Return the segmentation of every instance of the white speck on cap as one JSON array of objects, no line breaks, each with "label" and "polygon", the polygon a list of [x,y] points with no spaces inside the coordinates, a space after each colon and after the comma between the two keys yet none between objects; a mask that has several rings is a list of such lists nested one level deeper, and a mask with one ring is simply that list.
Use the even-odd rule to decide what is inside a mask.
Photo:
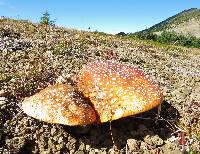
[{"label": "white speck on cap", "polygon": [[114,113],[114,117],[112,118],[117,119],[121,118],[124,112],[123,109],[119,108],[121,109],[117,109]]}]

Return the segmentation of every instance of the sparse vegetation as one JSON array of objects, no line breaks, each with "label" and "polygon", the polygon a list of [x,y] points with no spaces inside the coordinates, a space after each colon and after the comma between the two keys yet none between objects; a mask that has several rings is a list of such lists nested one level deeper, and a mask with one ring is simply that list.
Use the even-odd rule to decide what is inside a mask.
[{"label": "sparse vegetation", "polygon": [[46,25],[51,25],[51,26],[55,25],[55,21],[54,21],[50,19],[50,15],[48,11],[46,11],[42,16],[40,20],[40,23]]},{"label": "sparse vegetation", "polygon": [[185,144],[187,152],[194,153],[199,151],[199,145],[200,139],[198,130],[200,129],[199,122],[199,82],[200,72],[199,68],[200,50],[166,45],[159,45],[152,41],[145,41],[133,38],[112,36],[97,33],[60,28],[51,25],[35,24],[27,21],[23,21],[8,19],[0,19],[0,90],[4,91],[0,97],[6,97],[6,103],[0,106],[0,148],[15,153],[24,152],[39,153],[46,152],[53,153],[66,151],[73,153],[96,153],[104,153],[113,152],[113,144],[110,136],[109,125],[105,124],[91,127],[89,131],[83,135],[77,135],[76,131],[80,131],[84,128],[72,128],[65,126],[45,123],[31,118],[24,114],[20,108],[20,102],[26,97],[31,95],[47,86],[56,83],[59,78],[71,79],[71,76],[78,74],[83,65],[94,60],[114,60],[121,63],[132,64],[144,69],[155,81],[159,83],[165,98],[160,119],[155,124],[155,112],[152,111],[140,116],[150,118],[150,120],[140,119],[132,117],[112,122],[113,136],[121,153],[125,153],[127,144],[127,151],[156,153],[158,151],[165,153],[180,152],[179,143],[180,138],[179,135],[180,129],[186,132],[185,140]]},{"label": "sparse vegetation", "polygon": [[96,30],[92,33],[100,35],[107,35],[109,34],[102,32],[98,32],[100,31]]},{"label": "sparse vegetation", "polygon": [[129,38],[138,38],[148,40],[152,40],[161,43],[167,44],[178,45],[187,47],[200,48],[200,34],[199,30],[200,18],[200,9],[195,8],[191,8],[193,9],[186,10],[179,13],[155,25],[147,29],[143,30],[139,32],[127,34]]},{"label": "sparse vegetation", "polygon": [[120,32],[115,35],[119,36],[124,36],[128,35],[124,32]]},{"label": "sparse vegetation", "polygon": [[127,37],[133,38],[137,37],[141,39],[152,40],[161,43],[174,45],[178,45],[188,47],[200,48],[200,38],[197,38],[193,36],[189,36],[179,35],[174,32],[164,31],[159,35],[157,35],[154,33],[146,31],[142,32],[133,34],[131,34]]}]

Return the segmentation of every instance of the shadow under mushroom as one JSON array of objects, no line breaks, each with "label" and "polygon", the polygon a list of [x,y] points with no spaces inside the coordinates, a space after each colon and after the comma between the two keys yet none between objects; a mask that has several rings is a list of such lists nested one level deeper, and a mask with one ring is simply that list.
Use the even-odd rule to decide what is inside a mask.
[{"label": "shadow under mushroom", "polygon": [[166,101],[165,100],[162,104],[162,109],[158,118],[159,119],[156,118],[157,114],[157,108],[154,109],[144,113],[136,115],[135,117],[127,117],[116,120],[111,123],[112,127],[112,131],[111,129],[110,131],[110,124],[109,122],[101,124],[96,125],[78,126],[70,126],[62,125],[63,129],[68,132],[74,137],[78,140],[80,140],[86,144],[90,145],[92,148],[96,148],[100,149],[103,148],[107,148],[109,149],[113,147],[113,144],[111,135],[111,130],[113,136],[114,142],[118,149],[124,148],[126,146],[128,138],[129,139],[134,139],[143,141],[145,136],[150,135],[150,136],[157,135],[162,139],[165,140],[170,137],[173,132],[172,125],[177,125],[177,123],[180,117],[180,115],[177,110],[171,104]]}]

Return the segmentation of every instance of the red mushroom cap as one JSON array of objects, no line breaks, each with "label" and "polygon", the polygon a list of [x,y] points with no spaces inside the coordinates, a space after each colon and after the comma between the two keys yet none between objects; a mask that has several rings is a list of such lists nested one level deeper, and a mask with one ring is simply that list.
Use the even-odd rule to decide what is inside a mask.
[{"label": "red mushroom cap", "polygon": [[133,115],[147,111],[161,104],[163,97],[161,91],[156,83],[151,80],[149,76],[145,74],[142,70],[135,67],[131,65],[126,65],[110,61],[96,61],[86,65],[81,71],[79,75],[78,87],[79,91],[82,91],[84,95],[90,99],[92,103],[94,108],[98,114],[101,122],[105,122],[117,119],[128,116]]}]

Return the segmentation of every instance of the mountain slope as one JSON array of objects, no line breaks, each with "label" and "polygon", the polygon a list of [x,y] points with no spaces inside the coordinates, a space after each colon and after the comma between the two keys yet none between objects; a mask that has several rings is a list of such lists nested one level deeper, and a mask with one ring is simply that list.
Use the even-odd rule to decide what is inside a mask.
[{"label": "mountain slope", "polygon": [[149,28],[139,32],[139,33],[144,32],[152,32],[156,34],[159,34],[163,32],[164,31],[173,31],[179,34],[186,35],[184,36],[190,35],[194,36],[198,38],[200,37],[200,9],[194,8],[190,8],[192,9],[185,10],[155,25]]}]

